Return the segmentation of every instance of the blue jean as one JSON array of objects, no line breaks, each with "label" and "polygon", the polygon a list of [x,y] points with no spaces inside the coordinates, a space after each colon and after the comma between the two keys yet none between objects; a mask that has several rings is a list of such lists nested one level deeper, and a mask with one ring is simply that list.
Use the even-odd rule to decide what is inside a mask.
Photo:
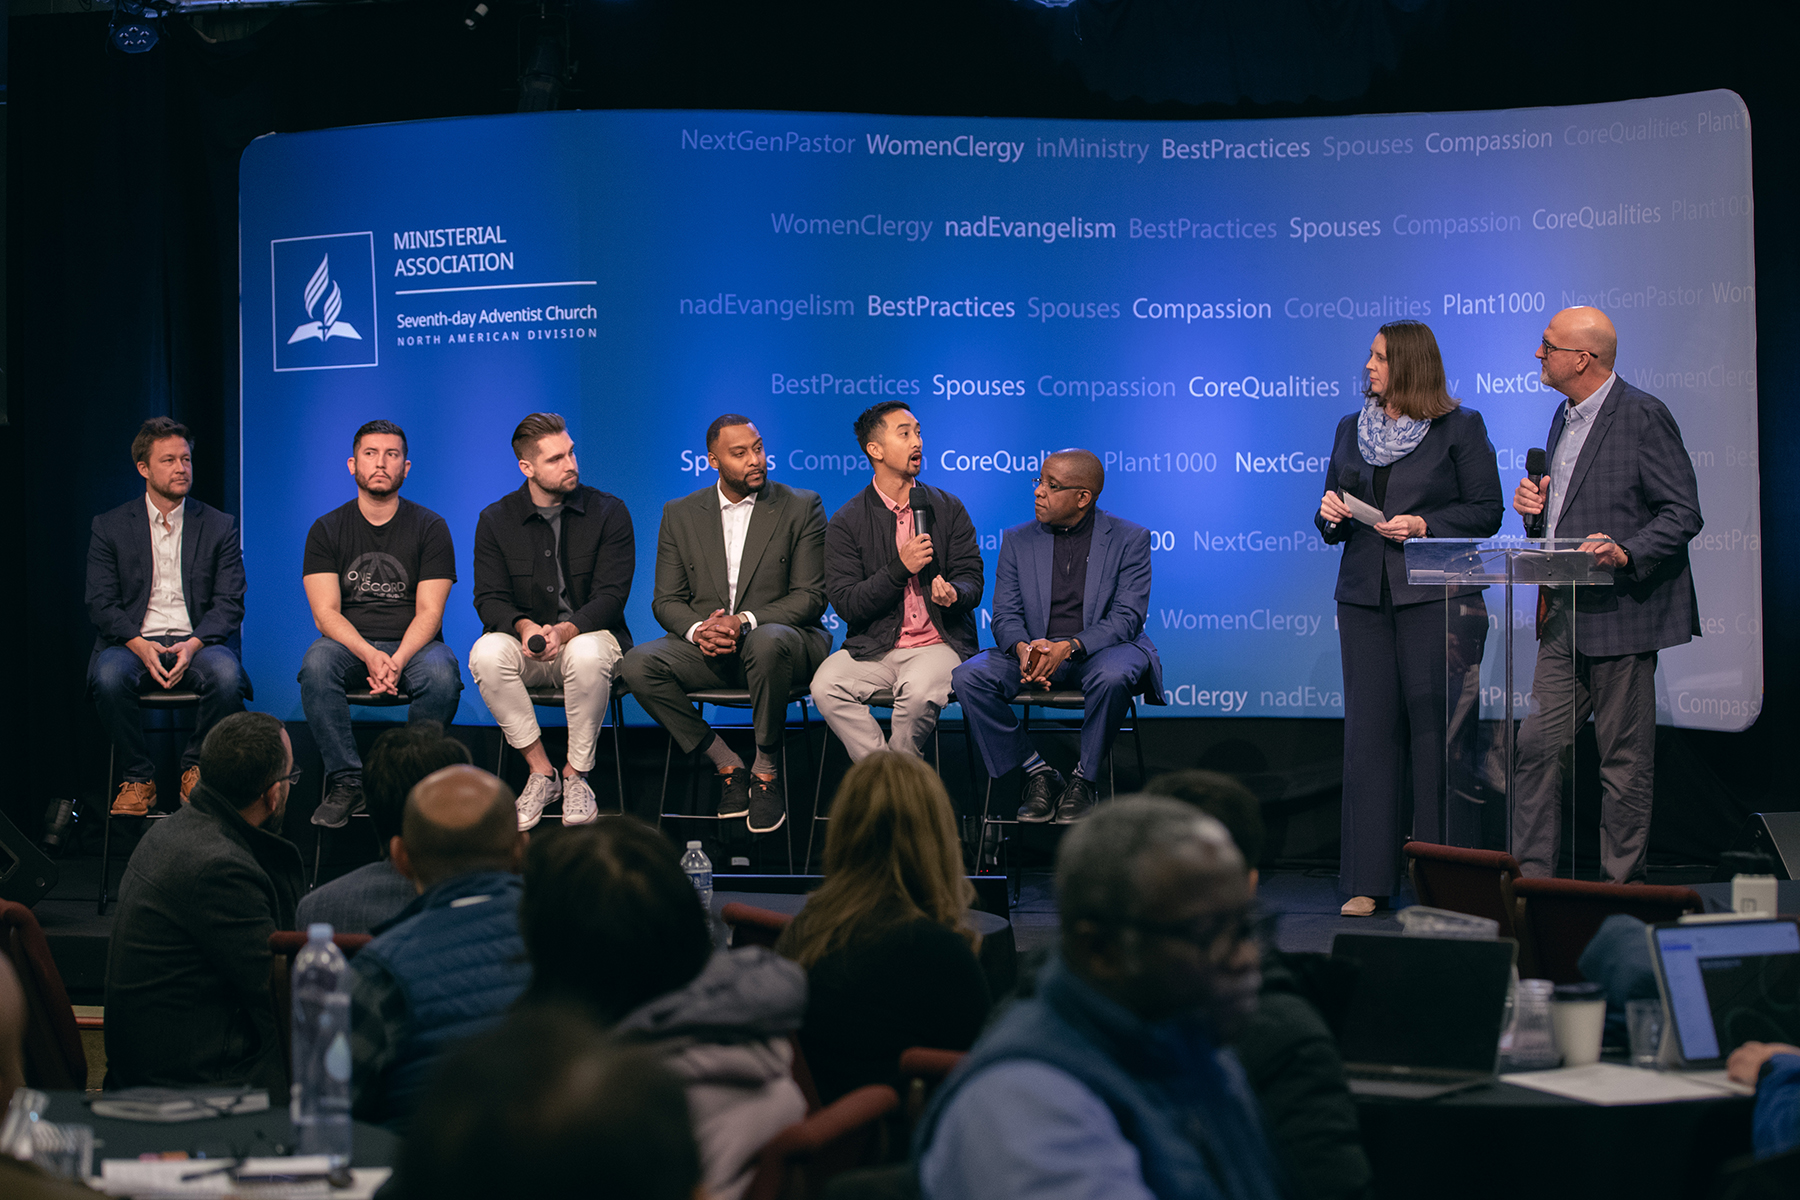
[{"label": "blue jean", "polygon": [[[153,781],[155,771],[143,730],[138,695],[158,688],[138,656],[122,645],[103,648],[90,660],[89,683],[99,716],[123,764],[122,780],[135,782]],[[224,645],[207,645],[197,652],[174,690],[192,689],[200,696],[195,729],[181,756],[182,769],[198,763],[204,737],[224,717],[243,710],[249,682],[235,653]]]},{"label": "blue jean", "polygon": [[[1025,689],[1018,657],[1006,651],[992,648],[962,663],[952,674],[953,687],[969,732],[978,747],[991,777],[997,778],[1022,765],[1034,752],[1010,704]],[[1085,699],[1078,770],[1085,780],[1096,782],[1130,701],[1150,663],[1144,651],[1132,642],[1106,648],[1078,662],[1066,661],[1051,679],[1053,687],[1082,689]]]},{"label": "blue jean", "polygon": [[[307,649],[298,677],[304,713],[310,730],[322,756],[328,777],[346,772],[360,774],[362,764],[355,745],[349,706],[343,697],[351,687],[367,687],[367,667],[350,649],[332,639],[320,637]],[[437,719],[448,728],[456,713],[463,684],[460,667],[454,653],[441,641],[434,641],[419,650],[401,669],[398,688],[412,697],[408,714],[409,720]],[[400,646],[399,640],[376,640],[369,644],[390,656]]]}]

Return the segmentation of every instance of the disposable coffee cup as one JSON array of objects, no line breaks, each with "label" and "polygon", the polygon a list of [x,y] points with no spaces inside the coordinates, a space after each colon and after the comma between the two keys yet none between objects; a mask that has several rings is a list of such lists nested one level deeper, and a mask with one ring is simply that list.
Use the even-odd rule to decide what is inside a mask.
[{"label": "disposable coffee cup", "polygon": [[1606,1014],[1605,994],[1601,985],[1592,983],[1576,983],[1556,985],[1551,1006],[1552,1035],[1557,1048],[1563,1055],[1565,1068],[1596,1063],[1600,1058]]}]

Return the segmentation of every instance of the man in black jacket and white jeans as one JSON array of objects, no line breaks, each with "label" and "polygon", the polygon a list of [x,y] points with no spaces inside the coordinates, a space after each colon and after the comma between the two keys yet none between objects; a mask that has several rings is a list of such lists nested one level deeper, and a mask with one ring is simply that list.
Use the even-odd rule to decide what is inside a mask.
[{"label": "man in black jacket and white jeans", "polygon": [[[883,748],[919,755],[951,693],[951,672],[979,648],[974,611],[984,592],[984,568],[973,525],[960,500],[947,493],[915,482],[924,462],[920,423],[904,403],[890,400],[865,409],[853,426],[858,445],[874,467],[874,481],[843,506],[829,521],[824,545],[827,598],[849,627],[843,648],[830,656],[814,675],[811,691],[821,714],[855,761]],[[893,692],[892,735],[885,740],[867,705],[877,691]],[[915,528],[914,489],[925,498],[929,532]]]},{"label": "man in black jacket and white jeans", "polygon": [[[580,483],[573,442],[560,415],[534,412],[519,423],[511,441],[525,481],[519,489],[481,511],[476,531],[474,601],[485,631],[470,652],[469,666],[483,698],[510,744],[524,756],[532,774],[516,802],[520,831],[537,826],[545,807],[561,797],[564,825],[584,825],[597,819],[597,805],[587,779],[611,695],[614,667],[632,644],[624,613],[635,569],[635,543],[629,512],[620,498]],[[560,687],[569,731],[567,759],[560,780],[544,748],[528,687]],[[531,648],[534,636],[543,638],[542,649]]]}]

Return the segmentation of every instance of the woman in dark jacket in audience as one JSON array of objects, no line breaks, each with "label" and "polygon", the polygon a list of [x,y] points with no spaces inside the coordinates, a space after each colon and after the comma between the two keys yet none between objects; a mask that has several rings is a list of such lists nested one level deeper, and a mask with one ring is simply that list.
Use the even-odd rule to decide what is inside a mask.
[{"label": "woman in dark jacket in audience", "polygon": [[785,931],[775,948],[808,971],[810,996],[799,1040],[824,1103],[868,1083],[896,1083],[899,1053],[913,1045],[967,1051],[985,1022],[992,999],[976,955],[980,940],[968,917],[974,892],[965,875],[950,802],[938,776],[916,757],[881,751],[852,766],[833,802],[824,854],[824,882]]}]

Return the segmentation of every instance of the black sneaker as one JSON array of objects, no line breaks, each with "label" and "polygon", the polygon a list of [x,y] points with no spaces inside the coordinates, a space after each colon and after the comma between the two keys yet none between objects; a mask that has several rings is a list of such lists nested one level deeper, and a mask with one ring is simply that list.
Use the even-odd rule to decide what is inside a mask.
[{"label": "black sneaker", "polygon": [[311,817],[311,822],[316,825],[333,829],[344,827],[352,813],[360,811],[365,807],[360,776],[343,774],[334,779],[326,795]]},{"label": "black sneaker", "polygon": [[766,780],[752,776],[750,790],[750,801],[747,826],[752,834],[766,834],[778,830],[787,819],[787,808],[781,779]]},{"label": "black sneaker", "polygon": [[1052,820],[1056,799],[1063,791],[1064,780],[1058,771],[1052,769],[1029,774],[1024,784],[1023,801],[1017,813],[1017,820],[1022,823],[1047,823]]},{"label": "black sneaker", "polygon": [[738,818],[747,816],[751,808],[752,774],[748,768],[740,766],[722,774],[722,792],[716,815],[722,819]]},{"label": "black sneaker", "polygon": [[1057,804],[1055,819],[1057,823],[1068,824],[1076,822],[1088,815],[1097,799],[1095,784],[1076,773],[1070,776]]}]

